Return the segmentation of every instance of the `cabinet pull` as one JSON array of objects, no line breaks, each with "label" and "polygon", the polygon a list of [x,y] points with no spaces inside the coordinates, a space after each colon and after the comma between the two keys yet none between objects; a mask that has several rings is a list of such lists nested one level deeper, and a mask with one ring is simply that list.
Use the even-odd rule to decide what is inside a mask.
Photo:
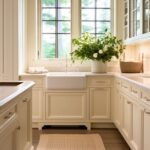
[{"label": "cabinet pull", "polygon": [[128,101],[127,100],[127,104],[132,104],[132,102]]},{"label": "cabinet pull", "polygon": [[104,81],[96,81],[96,83],[107,83]]},{"label": "cabinet pull", "polygon": [[147,114],[150,114],[150,111],[145,110],[143,111]]},{"label": "cabinet pull", "polygon": [[24,103],[28,102],[28,98],[26,98],[24,99],[23,100]]},{"label": "cabinet pull", "polygon": [[5,116],[4,119],[9,119],[13,114],[13,112],[9,112],[8,115]]},{"label": "cabinet pull", "polygon": [[139,93],[137,91],[133,90],[131,91],[135,94]]},{"label": "cabinet pull", "polygon": [[121,86],[126,89],[128,88],[128,87],[124,85]]},{"label": "cabinet pull", "polygon": [[150,99],[146,97],[144,97],[145,102],[146,101],[150,101]]},{"label": "cabinet pull", "polygon": [[19,126],[15,129],[20,130],[22,128]]}]

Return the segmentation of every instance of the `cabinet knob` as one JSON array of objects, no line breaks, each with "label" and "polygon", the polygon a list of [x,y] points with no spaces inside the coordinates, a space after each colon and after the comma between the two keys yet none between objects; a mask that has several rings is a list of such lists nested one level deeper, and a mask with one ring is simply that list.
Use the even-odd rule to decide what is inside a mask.
[{"label": "cabinet knob", "polygon": [[150,111],[149,111],[145,109],[144,111],[146,114],[150,114]]},{"label": "cabinet knob", "polygon": [[132,104],[132,102],[128,101],[127,100],[127,104]]},{"label": "cabinet knob", "polygon": [[28,102],[28,98],[26,98],[24,99],[23,100],[24,103]]},{"label": "cabinet knob", "polygon": [[4,118],[5,119],[9,119],[13,114],[13,112],[9,112]]},{"label": "cabinet knob", "polygon": [[146,97],[144,97],[145,102],[146,101],[150,101],[150,99]]}]

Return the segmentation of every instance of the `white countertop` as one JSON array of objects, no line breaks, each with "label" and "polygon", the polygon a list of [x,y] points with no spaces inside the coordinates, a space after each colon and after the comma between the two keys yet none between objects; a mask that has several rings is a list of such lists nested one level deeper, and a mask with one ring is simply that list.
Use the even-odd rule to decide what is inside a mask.
[{"label": "white countertop", "polygon": [[[20,84],[16,85],[3,84],[3,83],[7,83],[9,82],[0,82],[1,83],[0,86],[0,107],[4,105],[19,95],[25,91],[30,88],[34,85],[34,82],[30,81],[23,81],[25,82],[21,82]],[[17,82],[19,83],[19,81],[13,82],[15,81],[11,82],[8,83],[17,83]]]},{"label": "white countertop", "polygon": [[120,73],[112,72],[104,73],[100,73],[84,72],[48,72],[50,73],[36,74],[30,74],[26,73],[19,75],[22,76],[31,76],[36,77],[34,76],[41,77],[45,77],[49,74],[53,75],[57,74],[55,75],[61,74],[59,75],[64,74],[62,75],[67,74],[71,74],[75,73],[76,75],[78,74],[82,74],[83,76],[83,73],[86,77],[91,76],[95,76],[110,77],[116,77],[126,80],[135,84],[139,86],[148,90],[150,90],[150,75],[148,79],[148,77],[141,77],[145,75],[141,73]]}]

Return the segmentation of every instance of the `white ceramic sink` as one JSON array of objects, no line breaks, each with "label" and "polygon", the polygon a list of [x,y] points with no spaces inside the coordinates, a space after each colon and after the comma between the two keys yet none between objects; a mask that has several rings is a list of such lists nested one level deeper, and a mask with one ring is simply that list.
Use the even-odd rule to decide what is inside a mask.
[{"label": "white ceramic sink", "polygon": [[46,84],[46,88],[49,89],[66,89],[70,90],[75,89],[82,89],[86,88],[86,80],[85,73],[81,72],[49,72],[48,74],[47,72]]}]

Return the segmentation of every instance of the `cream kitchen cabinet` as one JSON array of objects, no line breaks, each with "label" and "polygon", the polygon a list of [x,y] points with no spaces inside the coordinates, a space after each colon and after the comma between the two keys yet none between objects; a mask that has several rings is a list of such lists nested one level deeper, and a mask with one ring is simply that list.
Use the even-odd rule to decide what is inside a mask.
[{"label": "cream kitchen cabinet", "polygon": [[123,110],[122,108],[123,113],[122,111],[123,116],[122,127],[122,131],[123,133],[126,137],[127,138],[130,140],[131,140],[132,132],[132,121],[133,117],[132,114],[133,106],[132,102],[129,97],[125,96],[121,96],[123,97],[122,101],[123,99]]},{"label": "cream kitchen cabinet", "polygon": [[0,149],[3,150],[16,150],[17,141],[16,139],[16,135],[17,129],[19,126],[17,115],[18,112],[15,110],[17,110],[17,106],[15,103],[15,105],[8,109],[3,113],[0,116]]},{"label": "cream kitchen cabinet", "polygon": [[102,88],[101,87],[97,88],[90,88],[90,120],[93,122],[103,120],[110,119],[110,88],[104,88],[106,87]]},{"label": "cream kitchen cabinet", "polygon": [[17,145],[15,150],[29,150],[31,148],[32,136],[32,131],[31,116],[32,116],[31,113],[32,113],[31,110],[31,97],[32,99],[31,91],[26,91],[26,92],[19,96],[18,99],[19,103],[18,101],[18,113],[19,127],[18,127],[16,136],[17,140],[15,141],[17,141]]},{"label": "cream kitchen cabinet", "polygon": [[87,84],[89,92],[90,116],[90,121],[93,122],[105,122],[110,121],[110,104],[111,86],[111,77],[106,77],[94,76],[91,76],[87,77]]},{"label": "cream kitchen cabinet", "polygon": [[33,83],[25,82],[27,83],[20,83],[23,84],[17,87],[5,86],[1,87],[1,91],[4,87],[5,91],[9,90],[9,93],[5,92],[4,96],[1,96],[1,101],[5,102],[6,100],[6,103],[0,103],[0,149],[5,150],[29,150],[33,149],[32,144],[32,131],[31,112],[31,96],[32,98],[31,91],[32,93],[31,88],[33,85]]},{"label": "cream kitchen cabinet", "polygon": [[118,81],[115,81],[114,91],[113,106],[115,108],[111,108],[113,109],[113,115],[112,117],[115,124],[118,128],[121,128],[122,127],[123,117],[123,110],[122,112],[123,108],[123,103],[122,96],[120,91],[120,87],[121,81],[117,80]]},{"label": "cream kitchen cabinet", "polygon": [[88,122],[88,111],[87,113],[88,107],[87,94],[85,90],[75,91],[74,90],[72,91],[66,90],[68,91],[59,91],[55,90],[53,91],[47,91],[46,96],[46,120],[47,124],[54,125],[52,124],[72,125],[84,125],[88,127],[86,128],[90,128],[90,126]]},{"label": "cream kitchen cabinet", "polygon": [[44,110],[45,104],[45,90],[44,92],[45,85],[44,87],[45,80],[45,76],[43,75],[44,76],[32,75],[21,75],[20,78],[20,80],[31,80],[35,82],[35,84],[33,88],[32,89],[32,121],[33,127],[36,127],[41,128],[41,122],[43,122],[45,118],[45,108]]},{"label": "cream kitchen cabinet", "polygon": [[143,117],[144,111],[143,107],[140,106],[140,105],[133,103],[133,107],[132,122],[132,135],[131,144],[134,150],[142,150],[143,148]]},{"label": "cream kitchen cabinet", "polygon": [[149,109],[145,109],[144,116],[144,150],[149,150],[150,148],[150,143],[149,139],[150,133],[150,110]]}]

